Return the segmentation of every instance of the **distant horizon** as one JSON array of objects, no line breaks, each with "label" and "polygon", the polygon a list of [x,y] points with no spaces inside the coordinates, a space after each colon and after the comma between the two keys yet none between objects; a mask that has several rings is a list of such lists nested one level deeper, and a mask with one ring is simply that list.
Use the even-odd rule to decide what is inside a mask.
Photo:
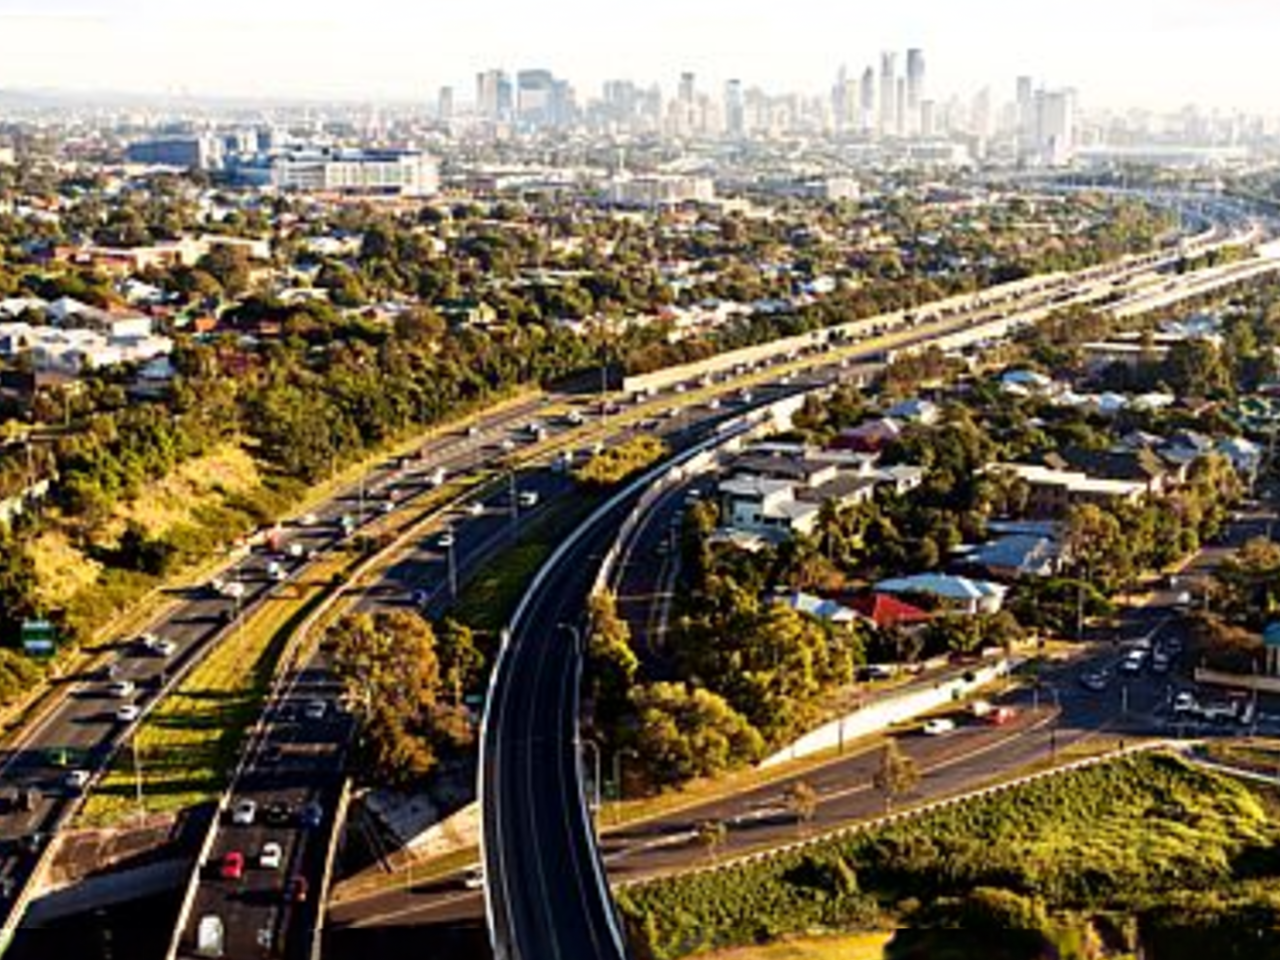
[{"label": "distant horizon", "polygon": [[7,42],[0,68],[0,90],[100,99],[104,91],[120,97],[267,102],[433,104],[442,85],[453,87],[457,103],[473,102],[477,72],[547,68],[571,83],[581,103],[598,97],[605,79],[628,80],[672,94],[682,71],[694,71],[699,89],[717,98],[728,78],[778,94],[823,95],[844,66],[855,79],[869,65],[879,74],[881,50],[895,51],[901,75],[908,46],[925,50],[927,98],[965,101],[989,87],[994,107],[1012,101],[1016,76],[1029,75],[1038,86],[1077,89],[1083,109],[1174,111],[1192,104],[1205,111],[1280,116],[1280,71],[1269,46],[1280,33],[1280,5],[1260,0],[1189,0],[1051,3],[1020,11],[996,0],[917,0],[898,10],[803,0],[765,9],[712,0],[693,5],[664,0],[610,10],[584,0],[557,0],[533,8],[507,0],[493,0],[482,8],[405,9],[389,0],[369,0],[355,9],[332,0],[275,0],[267,9],[244,0],[224,0],[214,9],[190,11],[156,0],[0,0],[0,32]]}]

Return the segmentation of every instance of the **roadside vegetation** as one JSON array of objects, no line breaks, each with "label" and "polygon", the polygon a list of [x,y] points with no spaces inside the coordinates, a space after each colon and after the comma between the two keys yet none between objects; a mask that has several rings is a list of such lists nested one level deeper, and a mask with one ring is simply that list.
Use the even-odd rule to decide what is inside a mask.
[{"label": "roadside vegetation", "polygon": [[595,488],[607,488],[621,483],[661,460],[669,453],[667,445],[656,437],[649,435],[638,435],[618,444],[609,446],[594,455],[585,463],[573,471],[574,479],[584,486]]},{"label": "roadside vegetation", "polygon": [[[884,826],[826,839],[761,860],[630,887],[618,895],[637,956],[662,960],[818,931],[903,929],[887,947],[886,957],[938,956],[930,948],[958,958],[999,956],[1028,960],[1046,955],[1086,958],[1104,940],[1135,955],[1142,944],[1161,957],[1244,957],[1257,948],[1256,930],[1280,919],[1280,827],[1274,798],[1170,756],[1147,755],[1097,765]],[[1212,942],[1212,954],[1196,954]]]}]

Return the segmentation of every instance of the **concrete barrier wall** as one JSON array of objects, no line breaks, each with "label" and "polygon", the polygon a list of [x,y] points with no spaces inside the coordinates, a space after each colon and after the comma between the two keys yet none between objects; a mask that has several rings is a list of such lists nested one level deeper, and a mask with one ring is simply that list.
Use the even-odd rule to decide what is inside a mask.
[{"label": "concrete barrier wall", "polygon": [[316,894],[316,915],[309,952],[310,960],[321,960],[323,941],[323,934],[327,918],[327,905],[334,867],[340,842],[342,831],[350,804],[352,782],[350,777],[346,777],[343,781],[336,806],[332,827],[326,851],[325,862],[320,887]]},{"label": "concrete barrier wall", "polygon": [[766,768],[828,750],[956,702],[995,680],[1008,674],[1011,666],[1010,661],[1001,659],[998,663],[972,670],[972,681],[961,677],[939,681],[933,687],[911,690],[899,696],[889,696],[810,732],[763,761],[759,766]]},{"label": "concrete barrier wall", "polygon": [[1267,693],[1280,693],[1280,678],[1259,674],[1236,674],[1202,668],[1195,668],[1194,678],[1197,683],[1241,689],[1249,689]]}]

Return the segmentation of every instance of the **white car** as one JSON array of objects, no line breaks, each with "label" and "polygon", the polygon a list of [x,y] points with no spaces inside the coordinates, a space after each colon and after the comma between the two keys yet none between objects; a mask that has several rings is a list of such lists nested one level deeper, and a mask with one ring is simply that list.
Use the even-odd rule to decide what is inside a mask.
[{"label": "white car", "polygon": [[137,720],[141,714],[141,710],[139,706],[135,704],[126,704],[119,707],[115,712],[115,721],[123,723],[131,723]]},{"label": "white car", "polygon": [[297,523],[301,527],[314,527],[319,521],[317,515],[314,513],[307,513],[298,519]]},{"label": "white car", "polygon": [[463,876],[463,884],[466,889],[481,889],[484,885],[484,870],[482,865],[476,865],[467,869]]},{"label": "white car", "polygon": [[70,791],[75,792],[81,792],[88,784],[90,779],[90,775],[88,771],[81,769],[75,769],[67,772],[63,777],[63,786]]},{"label": "white car", "polygon": [[523,508],[531,508],[537,505],[539,498],[537,491],[523,491],[518,494],[517,501],[518,505]]},{"label": "white car", "polygon": [[453,547],[456,542],[455,534],[447,532],[440,535],[437,542],[440,547],[446,549]]},{"label": "white car", "polygon": [[260,851],[258,861],[260,868],[268,870],[279,870],[282,864],[283,854],[281,845],[274,841],[269,841],[263,845]]},{"label": "white car", "polygon": [[467,513],[473,516],[481,516],[485,511],[485,506],[483,502],[475,501],[467,505]]},{"label": "white car", "polygon": [[126,680],[117,680],[108,684],[106,691],[108,696],[119,699],[126,698],[132,696],[135,691],[135,685],[132,681]]},{"label": "white car", "polygon": [[177,650],[177,646],[175,642],[169,639],[152,636],[146,643],[146,648],[149,653],[156,656],[165,657],[172,656]]},{"label": "white car", "polygon": [[233,825],[252,826],[256,819],[257,805],[255,801],[248,799],[240,799],[233,805],[231,817]]},{"label": "white car", "polygon": [[935,736],[944,734],[954,730],[956,728],[956,724],[954,720],[947,718],[931,718],[924,723],[923,728],[923,732],[928,735]]}]

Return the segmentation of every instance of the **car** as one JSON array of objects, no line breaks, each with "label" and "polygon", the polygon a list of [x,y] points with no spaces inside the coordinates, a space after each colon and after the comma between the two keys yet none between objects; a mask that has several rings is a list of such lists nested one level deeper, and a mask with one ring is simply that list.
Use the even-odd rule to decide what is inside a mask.
[{"label": "car", "polygon": [[454,534],[450,532],[446,532],[439,537],[437,541],[439,547],[446,549],[452,548],[456,542],[456,538]]},{"label": "car", "polygon": [[242,852],[232,850],[223,856],[219,864],[219,876],[226,880],[240,880],[244,874],[244,856]]},{"label": "car", "polygon": [[1103,670],[1095,670],[1083,674],[1080,678],[1080,684],[1087,689],[1096,692],[1100,692],[1106,689],[1110,678],[1108,673]]},{"label": "car", "polygon": [[136,704],[125,704],[115,710],[114,718],[117,722],[126,723],[131,723],[138,719],[141,713],[141,708]]},{"label": "car", "polygon": [[267,567],[267,574],[270,579],[275,582],[283,582],[287,577],[287,572],[279,561],[272,560]]},{"label": "car", "polygon": [[1198,708],[1194,697],[1192,693],[1188,691],[1181,691],[1175,695],[1172,704],[1172,709],[1174,713],[1179,714],[1196,712]]},{"label": "car", "polygon": [[319,803],[315,801],[310,801],[303,807],[299,813],[299,822],[304,827],[313,829],[319,827],[323,820],[323,809]]},{"label": "car", "polygon": [[465,889],[481,889],[484,885],[484,869],[482,865],[477,864],[470,867],[463,874],[462,883]]},{"label": "car", "polygon": [[90,775],[88,771],[81,769],[74,769],[66,772],[62,778],[62,784],[69,792],[78,793],[84,789],[88,784],[90,779]]},{"label": "car", "polygon": [[537,491],[521,491],[517,497],[517,502],[520,507],[525,508],[531,508],[537,505],[539,498]]},{"label": "car", "polygon": [[1140,673],[1146,662],[1147,656],[1145,651],[1141,650],[1132,650],[1121,662],[1119,668],[1121,672],[1130,675],[1135,675]]},{"label": "car", "polygon": [[468,514],[472,516],[479,516],[484,514],[485,510],[484,502],[476,501],[469,504],[466,509]]},{"label": "car", "polygon": [[106,690],[107,696],[114,698],[121,699],[129,697],[134,694],[136,687],[132,681],[126,680],[115,680],[108,684]]},{"label": "car", "polygon": [[293,811],[289,804],[280,801],[276,801],[267,804],[263,807],[262,818],[265,823],[278,826],[289,824],[293,816]]},{"label": "car", "polygon": [[713,397],[707,401],[706,406],[708,410],[718,410],[721,406],[721,402],[719,398]]},{"label": "car", "polygon": [[144,646],[147,653],[154,656],[167,657],[172,656],[177,650],[177,644],[173,641],[169,639],[157,637],[153,635],[148,635],[148,639],[144,641]]},{"label": "car", "polygon": [[956,724],[953,719],[940,717],[926,720],[922,729],[925,734],[933,736],[941,735],[952,731],[956,728]]},{"label": "car", "polygon": [[438,467],[430,474],[429,483],[432,487],[438,487],[443,486],[447,478],[447,474],[444,467]]},{"label": "car", "polygon": [[260,766],[275,766],[279,764],[284,756],[281,747],[275,744],[272,744],[265,747],[259,755],[258,762]]},{"label": "car", "polygon": [[510,452],[514,450],[516,445],[513,439],[509,438],[504,438],[499,445],[501,450],[505,452]]},{"label": "car", "polygon": [[1152,655],[1151,662],[1151,669],[1154,674],[1163,674],[1168,673],[1171,665],[1170,657],[1163,651],[1157,651]]},{"label": "car", "polygon": [[287,553],[290,558],[297,559],[301,559],[305,557],[306,553],[306,549],[300,542],[295,542],[288,544]]},{"label": "car", "polygon": [[1016,711],[1013,707],[1007,706],[1000,706],[992,710],[985,716],[984,720],[989,724],[995,726],[1001,726],[1008,723],[1013,720],[1016,715]]},{"label": "car", "polygon": [[388,499],[380,504],[380,509],[383,514],[389,514],[395,511],[397,504],[392,500]]},{"label": "car", "polygon": [[480,430],[478,426],[472,425],[466,428],[466,436],[469,438],[474,438],[480,436]]},{"label": "car", "polygon": [[298,875],[289,879],[282,891],[282,896],[286,903],[301,904],[306,902],[308,894],[307,882],[305,877]]},{"label": "car", "polygon": [[233,804],[231,815],[232,823],[237,825],[250,826],[255,822],[257,810],[257,803],[251,799],[243,798]]},{"label": "car", "polygon": [[583,424],[584,419],[581,413],[575,410],[568,413],[565,418],[567,423],[572,426],[579,426]]},{"label": "car", "polygon": [[317,515],[313,512],[308,512],[299,518],[297,522],[299,527],[307,528],[315,526],[319,521]]},{"label": "car", "polygon": [[323,700],[315,699],[307,702],[304,707],[303,713],[304,719],[315,721],[324,719],[327,713],[327,703]]},{"label": "car", "polygon": [[269,841],[262,846],[258,858],[258,864],[261,869],[272,870],[280,869],[283,858],[282,846],[276,841]]}]

